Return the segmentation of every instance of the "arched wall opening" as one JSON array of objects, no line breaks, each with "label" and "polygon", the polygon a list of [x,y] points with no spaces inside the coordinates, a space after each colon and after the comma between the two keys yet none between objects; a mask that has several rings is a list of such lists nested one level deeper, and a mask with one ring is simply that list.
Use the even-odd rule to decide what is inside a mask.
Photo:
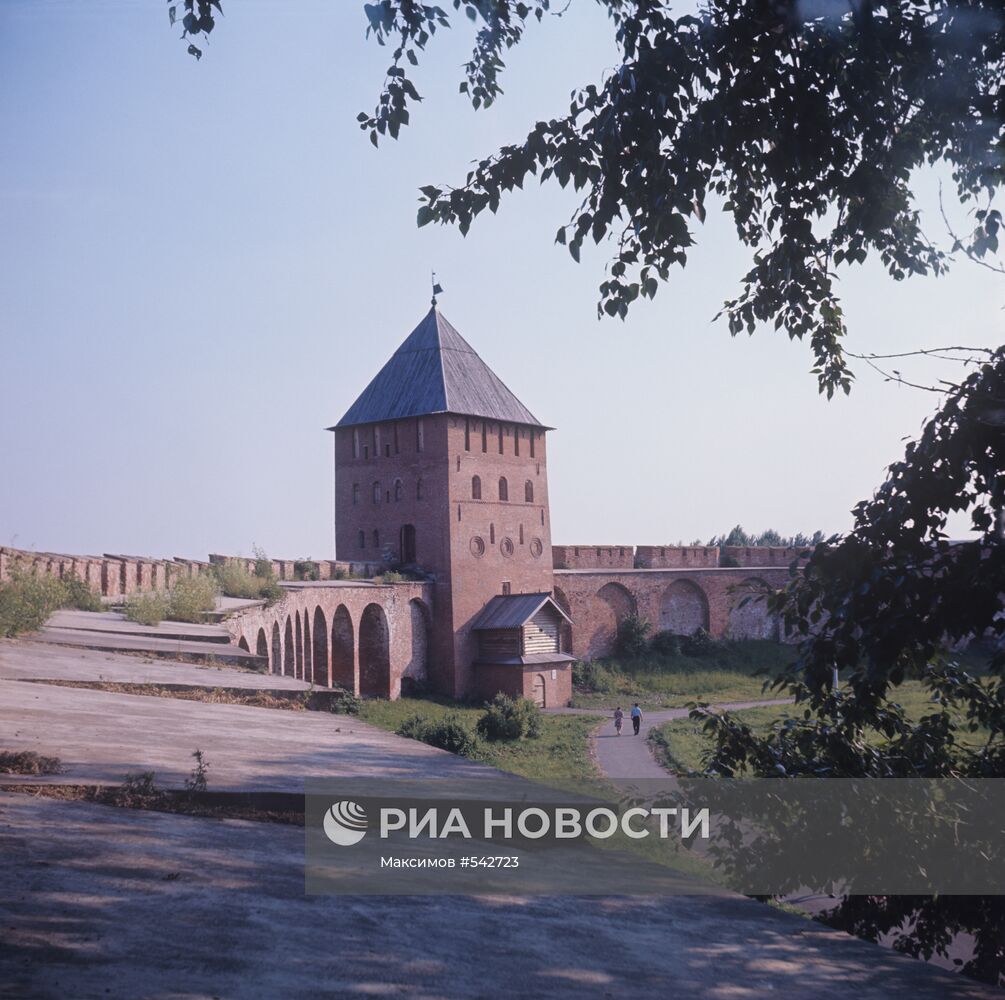
[{"label": "arched wall opening", "polygon": [[359,631],[360,689],[361,696],[390,698],[390,647],[388,623],[383,609],[378,604],[369,604],[364,610],[360,620]]},{"label": "arched wall opening", "polygon": [[256,655],[265,660],[268,665],[268,669],[272,671],[272,666],[269,655],[269,646],[265,628],[260,628],[257,635],[256,650]]},{"label": "arched wall opening", "polygon": [[428,654],[430,646],[431,622],[429,610],[423,601],[414,597],[409,603],[410,631],[410,646],[408,659],[401,678],[401,696],[413,696],[419,694],[426,686],[428,679]]},{"label": "arched wall opening", "polygon": [[665,589],[661,597],[660,607],[659,630],[679,635],[692,636],[698,629],[709,630],[709,607],[707,598],[704,592],[697,584],[687,580],[676,580]]},{"label": "arched wall opening", "polygon": [[284,640],[283,673],[289,676],[296,676],[296,662],[294,642],[294,634],[292,618],[288,615],[286,620]]},{"label": "arched wall opening", "polygon": [[635,599],[625,587],[614,581],[603,586],[593,597],[590,619],[593,624],[593,631],[590,637],[587,654],[590,658],[611,655],[615,650],[618,630],[621,622],[630,615],[635,614],[637,609]]},{"label": "arched wall opening", "polygon": [[771,588],[760,578],[752,577],[743,581],[730,596],[732,602],[727,622],[726,635],[732,639],[754,639],[779,640],[780,624],[777,616],[770,613],[763,597]]},{"label": "arched wall opening", "polygon": [[282,650],[281,636],[279,622],[274,622],[272,630],[270,671],[275,674],[283,674]]},{"label": "arched wall opening", "polygon": [[332,684],[343,687],[351,691],[355,690],[354,649],[355,645],[354,628],[350,613],[344,605],[339,605],[332,618],[331,641]]},{"label": "arched wall opening", "polygon": [[330,687],[328,644],[329,635],[324,614],[320,606],[317,606],[314,613],[312,658],[313,666],[313,683]]},{"label": "arched wall opening", "polygon": [[295,616],[295,676],[300,679],[303,679],[303,637],[300,613],[298,610]]}]

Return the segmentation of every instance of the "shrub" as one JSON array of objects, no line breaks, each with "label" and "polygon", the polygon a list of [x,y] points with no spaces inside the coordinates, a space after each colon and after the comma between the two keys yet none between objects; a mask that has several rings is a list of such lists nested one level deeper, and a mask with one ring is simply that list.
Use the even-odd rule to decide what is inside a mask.
[{"label": "shrub", "polygon": [[675,657],[681,655],[681,642],[679,636],[671,632],[660,632],[655,635],[651,641],[650,648],[653,653],[660,656]]},{"label": "shrub", "polygon": [[540,710],[537,704],[523,697],[513,699],[499,692],[492,701],[486,705],[486,711],[479,719],[476,728],[478,735],[492,741],[503,740],[512,741],[525,737],[535,738],[540,736],[542,722]]},{"label": "shrub", "polygon": [[617,687],[614,676],[610,670],[596,661],[577,662],[573,663],[573,685],[582,690],[600,693],[612,693]]},{"label": "shrub", "polygon": [[692,635],[684,637],[681,644],[682,651],[685,655],[697,657],[706,656],[715,651],[717,644],[704,628],[699,627]]},{"label": "shrub", "polygon": [[127,597],[124,604],[124,615],[129,620],[143,625],[152,626],[158,625],[168,614],[170,603],[168,595],[160,592],[133,593]]},{"label": "shrub", "polygon": [[272,579],[275,575],[272,563],[264,550],[257,546],[253,546],[253,554],[255,559],[254,570],[254,575],[258,577]]},{"label": "shrub", "polygon": [[388,571],[375,578],[375,582],[387,584],[394,583],[398,583],[406,581],[406,576],[399,572],[395,571]]},{"label": "shrub", "polygon": [[0,636],[12,637],[22,632],[37,630],[42,626],[52,613],[62,606],[66,598],[66,592],[61,582],[55,578],[37,575],[15,568],[8,582],[0,584]]},{"label": "shrub", "polygon": [[294,579],[302,581],[318,581],[320,578],[320,568],[318,563],[308,559],[294,561]]},{"label": "shrub", "polygon": [[643,655],[646,651],[648,644],[647,637],[651,628],[650,623],[633,613],[627,616],[619,623],[616,641],[616,648],[619,655],[626,658],[635,658]]},{"label": "shrub", "polygon": [[85,582],[74,575],[63,579],[62,585],[66,595],[62,606],[84,611],[95,612],[103,610],[103,605],[99,596]]},{"label": "shrub", "polygon": [[62,769],[60,758],[44,756],[32,751],[0,751],[0,773],[31,775],[46,775],[59,773]]},{"label": "shrub", "polygon": [[333,714],[358,715],[361,708],[361,700],[351,690],[340,688],[329,693],[329,709]]},{"label": "shrub", "polygon": [[200,749],[196,749],[192,754],[195,764],[189,778],[185,782],[185,788],[189,794],[197,794],[206,793],[208,786],[208,775],[209,765]]},{"label": "shrub", "polygon": [[[222,591],[225,596],[253,600],[265,598],[271,604],[282,597],[283,592],[276,582],[272,572],[271,564],[266,560],[256,560],[256,572],[252,574],[242,560],[229,559],[222,563],[218,563],[213,566],[213,573]],[[258,575],[257,569],[263,563],[266,574]]]},{"label": "shrub", "polygon": [[413,716],[403,721],[395,731],[398,735],[417,740],[462,756],[472,756],[477,748],[477,741],[459,717],[451,712],[436,720],[431,720],[420,715]]},{"label": "shrub", "polygon": [[203,622],[207,611],[214,610],[216,602],[217,590],[215,579],[205,575],[181,577],[175,584],[170,594],[167,617],[174,621],[189,622]]}]

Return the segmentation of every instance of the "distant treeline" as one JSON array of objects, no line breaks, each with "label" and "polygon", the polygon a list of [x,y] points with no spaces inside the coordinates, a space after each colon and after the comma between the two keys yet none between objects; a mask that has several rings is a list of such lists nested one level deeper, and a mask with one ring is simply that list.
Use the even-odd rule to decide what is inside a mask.
[{"label": "distant treeline", "polygon": [[704,544],[711,546],[742,546],[746,547],[767,546],[799,547],[815,545],[825,540],[824,532],[818,530],[809,535],[800,532],[791,536],[784,536],[774,529],[769,529],[757,534],[749,533],[738,523],[730,531],[719,536],[713,536],[706,544],[699,539],[693,542],[696,547]]}]

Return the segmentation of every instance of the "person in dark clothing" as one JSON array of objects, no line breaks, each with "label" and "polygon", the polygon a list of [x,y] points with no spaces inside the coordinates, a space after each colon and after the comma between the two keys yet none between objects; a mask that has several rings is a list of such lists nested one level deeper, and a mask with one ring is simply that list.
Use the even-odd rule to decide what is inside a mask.
[{"label": "person in dark clothing", "polygon": [[635,736],[639,735],[643,714],[638,703],[635,703],[630,712]]}]

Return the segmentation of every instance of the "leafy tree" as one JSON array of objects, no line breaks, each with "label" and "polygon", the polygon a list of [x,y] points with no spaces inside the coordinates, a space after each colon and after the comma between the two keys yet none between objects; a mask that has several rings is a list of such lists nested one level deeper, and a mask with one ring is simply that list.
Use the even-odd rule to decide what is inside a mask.
[{"label": "leafy tree", "polygon": [[713,536],[708,542],[708,546],[737,546],[746,547],[769,546],[792,547],[805,547],[817,545],[825,539],[821,531],[816,531],[810,536],[800,532],[792,536],[783,536],[777,531],[773,529],[767,529],[759,534],[749,533],[743,529],[742,525],[738,524],[728,532],[718,536]]},{"label": "leafy tree", "polygon": [[[951,394],[871,499],[856,506],[854,530],[842,538],[816,547],[805,566],[769,603],[791,632],[804,637],[795,663],[772,682],[774,688],[793,695],[803,715],[775,725],[764,737],[729,715],[694,711],[715,742],[707,770],[718,775],[873,777],[1005,777],[1005,619],[1001,614],[1005,580],[1005,543],[999,533],[1005,490],[1005,348],[999,348]],[[946,954],[957,932],[973,934],[974,951],[961,970],[989,982],[1005,983],[1005,898],[995,897],[847,897],[827,917],[835,925],[872,938],[897,929],[898,948],[915,955]],[[907,679],[918,680],[931,698],[931,711],[919,719],[908,718],[897,700],[897,686]],[[969,510],[975,535],[967,541],[951,542],[945,532],[949,513]],[[975,640],[983,642],[985,671],[967,671],[951,651]],[[841,690],[834,689],[835,667],[841,672]]]},{"label": "leafy tree", "polygon": [[[979,256],[996,251],[1001,218],[989,199],[1002,180],[1003,149],[1001,75],[1005,55],[1001,0],[896,0],[848,4],[806,4],[791,0],[706,0],[698,14],[675,15],[664,0],[598,0],[609,14],[621,56],[620,67],[573,94],[568,116],[537,122],[524,139],[481,159],[459,186],[423,186],[417,223],[455,224],[465,234],[479,213],[498,210],[503,197],[535,176],[584,192],[583,202],[556,237],[578,261],[584,242],[612,236],[617,249],[600,290],[599,312],[624,318],[634,299],[654,296],[674,265],[685,266],[708,202],[719,203],[754,256],[739,293],[723,309],[734,336],[766,322],[812,344],[821,392],[849,391],[852,379],[842,347],[845,325],[835,286],[838,271],[877,255],[892,278],[943,272],[948,258],[923,232],[910,181],[915,168],[942,160],[950,164],[960,200],[982,199],[967,247]],[[365,4],[369,32],[393,54],[376,109],[357,117],[375,145],[383,135],[396,139],[420,96],[408,73],[437,31],[451,23],[445,9],[404,0]],[[461,87],[475,108],[489,107],[500,94],[504,53],[552,8],[549,0],[452,0],[478,30]]]}]

